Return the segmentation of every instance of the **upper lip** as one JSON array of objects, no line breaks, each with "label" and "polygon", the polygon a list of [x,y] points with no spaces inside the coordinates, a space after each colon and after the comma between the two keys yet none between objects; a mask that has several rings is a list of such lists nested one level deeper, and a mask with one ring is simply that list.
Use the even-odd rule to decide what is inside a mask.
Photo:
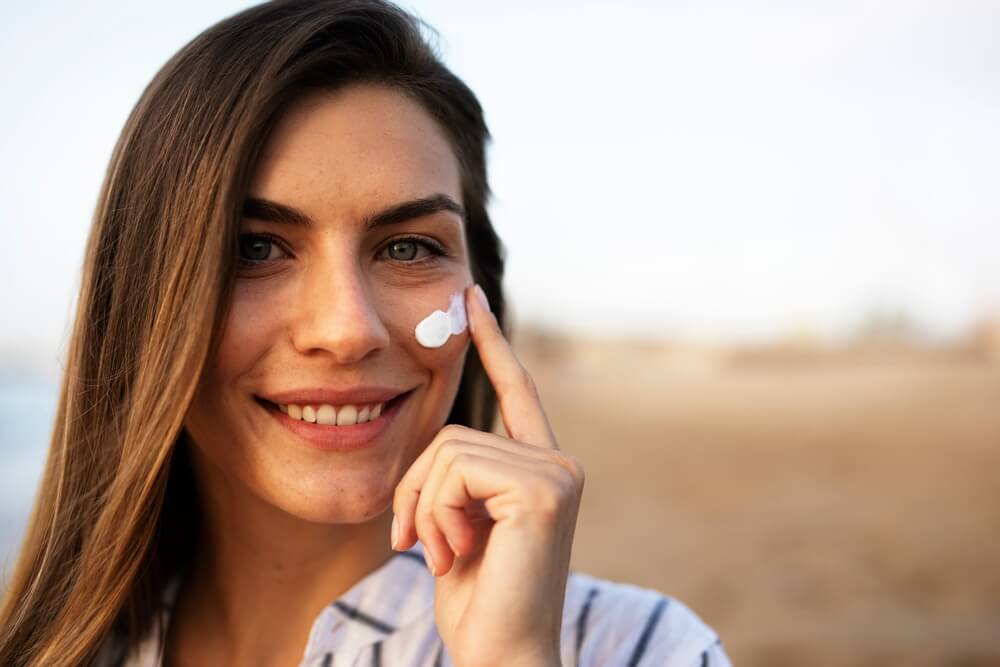
[{"label": "upper lip", "polygon": [[348,388],[318,387],[296,389],[259,395],[263,399],[277,404],[314,405],[326,404],[333,405],[359,405],[386,402],[408,391],[404,389],[374,386],[363,386]]}]

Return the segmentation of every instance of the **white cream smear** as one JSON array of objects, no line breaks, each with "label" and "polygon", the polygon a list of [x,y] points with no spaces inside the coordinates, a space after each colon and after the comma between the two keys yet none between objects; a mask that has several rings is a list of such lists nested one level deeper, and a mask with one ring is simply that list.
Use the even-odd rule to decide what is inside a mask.
[{"label": "white cream smear", "polygon": [[463,290],[452,295],[448,311],[436,310],[418,323],[415,329],[416,340],[424,347],[435,348],[443,346],[451,335],[456,335],[465,331],[467,327],[467,320]]}]

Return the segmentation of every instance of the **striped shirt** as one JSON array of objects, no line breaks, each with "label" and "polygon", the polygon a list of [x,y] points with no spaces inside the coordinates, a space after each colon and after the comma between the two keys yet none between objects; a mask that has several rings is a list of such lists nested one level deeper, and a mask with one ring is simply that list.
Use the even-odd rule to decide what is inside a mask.
[{"label": "striped shirt", "polygon": [[[658,592],[572,572],[568,577],[561,638],[561,662],[564,667],[732,667],[716,633],[684,604]],[[436,579],[426,569],[420,542],[408,551],[399,553],[353,586],[343,596],[326,607],[314,621],[300,667],[449,667],[454,665],[435,627],[433,599]],[[94,667],[161,667],[161,650],[154,631],[126,656],[126,642],[112,637],[103,647]],[[159,622],[168,623],[169,612],[179,581],[173,581]]]}]

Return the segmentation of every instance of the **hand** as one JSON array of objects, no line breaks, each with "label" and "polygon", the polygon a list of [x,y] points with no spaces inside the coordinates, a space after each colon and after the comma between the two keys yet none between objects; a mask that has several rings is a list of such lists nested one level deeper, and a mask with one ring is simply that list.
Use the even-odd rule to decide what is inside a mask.
[{"label": "hand", "polygon": [[488,376],[497,393],[500,411],[509,438],[456,425],[445,425],[409,469],[397,487],[393,503],[396,538],[392,548],[405,551],[419,539],[423,544],[429,567],[436,577],[435,606],[436,625],[456,665],[558,665],[563,604],[573,537],[584,481],[583,469],[575,459],[559,450],[531,379],[505,339],[479,288],[467,288],[466,301],[471,335]]}]

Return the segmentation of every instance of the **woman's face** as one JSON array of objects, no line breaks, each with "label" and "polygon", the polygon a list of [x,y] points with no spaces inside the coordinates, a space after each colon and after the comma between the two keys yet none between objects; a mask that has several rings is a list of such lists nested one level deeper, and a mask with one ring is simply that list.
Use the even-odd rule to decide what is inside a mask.
[{"label": "woman's face", "polygon": [[[414,459],[444,424],[456,394],[469,339],[465,333],[452,337],[440,348],[426,349],[415,340],[414,327],[435,309],[448,310],[450,297],[472,282],[462,215],[449,207],[462,205],[458,162],[440,128],[418,103],[387,86],[355,85],[334,93],[314,93],[295,104],[279,122],[260,157],[241,228],[240,267],[221,344],[205,372],[185,424],[193,442],[196,465],[210,489],[222,488],[236,502],[250,494],[297,517],[318,522],[362,522],[381,514],[391,502],[395,486]],[[368,418],[370,422],[340,426],[309,423],[318,420]]]}]

